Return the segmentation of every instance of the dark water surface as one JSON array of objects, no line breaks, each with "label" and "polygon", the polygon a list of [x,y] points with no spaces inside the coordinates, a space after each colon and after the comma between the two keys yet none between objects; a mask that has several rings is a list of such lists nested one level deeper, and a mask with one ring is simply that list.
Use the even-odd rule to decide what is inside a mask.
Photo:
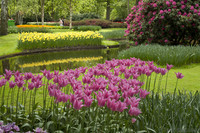
[{"label": "dark water surface", "polygon": [[104,63],[106,59],[107,60],[110,60],[117,57],[118,52],[122,50],[124,48],[114,48],[110,49],[105,49],[85,50],[80,50],[68,51],[56,52],[40,53],[28,55],[12,57],[13,58],[8,58],[0,60],[0,74],[4,74],[5,69],[12,70],[18,70],[21,72],[28,72],[37,73],[45,69],[53,71],[54,70],[59,70],[61,71],[69,69],[77,68],[82,66],[87,67],[93,66],[97,64],[98,63]]}]

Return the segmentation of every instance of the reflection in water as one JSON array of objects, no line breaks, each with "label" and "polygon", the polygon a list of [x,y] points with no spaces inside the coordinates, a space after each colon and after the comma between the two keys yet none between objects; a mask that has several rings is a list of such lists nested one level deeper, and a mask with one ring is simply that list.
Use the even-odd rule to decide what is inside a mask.
[{"label": "reflection in water", "polygon": [[15,57],[2,60],[0,60],[0,74],[4,74],[5,69],[14,70],[18,70],[21,72],[30,72],[37,73],[45,69],[53,71],[54,70],[58,70],[62,71],[64,70],[77,68],[81,66],[86,67],[94,66],[98,63],[102,63],[106,60],[109,60],[116,57],[120,49],[118,48],[115,48],[111,49],[107,49],[87,50],[67,51],[61,52],[57,52],[41,53],[29,55]]}]

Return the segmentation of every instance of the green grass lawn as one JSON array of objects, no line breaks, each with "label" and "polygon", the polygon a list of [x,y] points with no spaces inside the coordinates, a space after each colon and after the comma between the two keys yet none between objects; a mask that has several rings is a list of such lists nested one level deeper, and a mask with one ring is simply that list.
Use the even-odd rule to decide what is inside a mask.
[{"label": "green grass lawn", "polygon": [[[177,67],[173,68],[169,71],[168,77],[167,90],[165,91],[172,93],[173,93],[176,85],[176,80],[177,80],[175,72],[177,73],[178,72],[182,73],[184,76],[184,78],[183,79],[179,79],[178,84],[177,90],[181,90],[193,92],[200,91],[200,64],[193,64],[188,66],[186,65],[181,67]],[[162,77],[161,86],[162,90],[165,90],[166,79],[166,75]],[[151,77],[152,80],[151,85],[151,91],[154,87],[154,82],[155,77],[154,73]],[[160,76],[157,76],[157,81],[156,85],[157,87]],[[162,67],[164,66],[159,66]]]},{"label": "green grass lawn", "polygon": [[17,49],[17,38],[18,34],[7,34],[9,35],[1,36],[0,37],[0,56],[9,54],[21,52],[21,51]]}]

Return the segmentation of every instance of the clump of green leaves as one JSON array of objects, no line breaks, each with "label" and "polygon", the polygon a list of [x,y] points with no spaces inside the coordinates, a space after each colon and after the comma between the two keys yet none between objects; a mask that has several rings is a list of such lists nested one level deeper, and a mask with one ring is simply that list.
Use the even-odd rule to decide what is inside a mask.
[{"label": "clump of green leaves", "polygon": [[141,45],[134,47],[132,47],[126,50],[121,51],[118,56],[118,58],[123,59],[129,58],[132,57],[140,58],[140,59],[148,61],[153,61],[158,64],[161,65],[172,64],[175,66],[180,66],[193,63],[199,63],[200,61],[200,47],[198,46],[192,46],[194,47],[186,46],[163,46],[156,44],[153,44],[149,45]]}]

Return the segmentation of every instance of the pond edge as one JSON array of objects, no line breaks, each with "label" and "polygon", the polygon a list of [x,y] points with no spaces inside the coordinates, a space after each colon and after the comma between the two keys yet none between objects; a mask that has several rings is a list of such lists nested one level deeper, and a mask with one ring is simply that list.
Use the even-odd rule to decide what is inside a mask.
[{"label": "pond edge", "polygon": [[55,48],[46,49],[36,50],[25,51],[17,53],[11,54],[0,56],[0,60],[3,59],[4,59],[17,56],[26,55],[38,53],[54,52],[63,51],[77,50],[81,50],[94,49],[100,49],[113,48],[117,48],[121,45],[117,44],[119,45],[107,46],[103,45],[99,46],[84,46],[86,47],[81,46],[71,47]]}]

